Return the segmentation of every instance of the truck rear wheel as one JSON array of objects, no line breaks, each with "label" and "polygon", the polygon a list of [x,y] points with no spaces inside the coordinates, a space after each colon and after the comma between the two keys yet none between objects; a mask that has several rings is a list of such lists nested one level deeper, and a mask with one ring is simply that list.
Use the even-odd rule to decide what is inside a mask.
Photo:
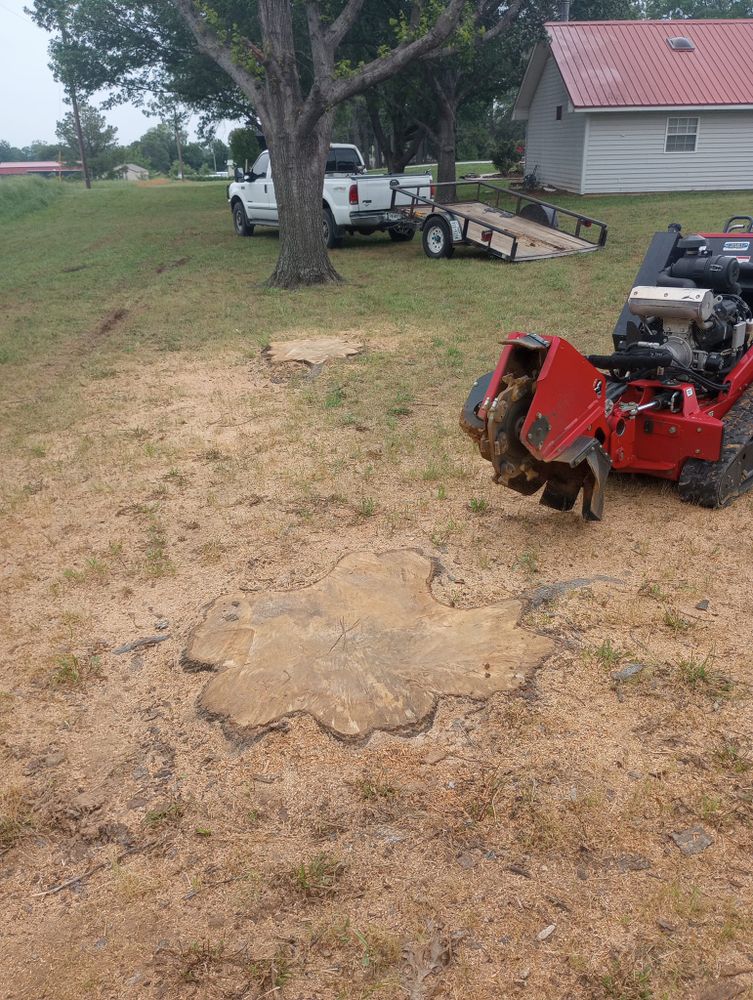
[{"label": "truck rear wheel", "polygon": [[246,215],[245,209],[241,201],[236,201],[233,205],[232,212],[235,231],[238,236],[245,237],[249,237],[253,235],[254,231],[254,225],[250,224]]},{"label": "truck rear wheel", "polygon": [[415,235],[415,229],[411,226],[398,225],[398,226],[390,228],[388,231],[389,237],[396,242],[407,242],[412,240]]},{"label": "truck rear wheel", "polygon": [[422,236],[423,249],[426,255],[433,259],[450,258],[454,252],[454,247],[450,227],[446,221],[439,216],[429,220],[423,229]]},{"label": "truck rear wheel", "polygon": [[325,207],[323,210],[323,236],[325,244],[328,249],[337,248],[342,245],[342,236],[340,236],[332,214],[329,208]]}]

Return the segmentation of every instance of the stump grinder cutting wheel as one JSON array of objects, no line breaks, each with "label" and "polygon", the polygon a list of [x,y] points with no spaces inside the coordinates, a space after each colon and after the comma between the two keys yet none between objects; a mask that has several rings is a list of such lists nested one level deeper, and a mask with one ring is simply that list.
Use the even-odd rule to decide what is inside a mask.
[{"label": "stump grinder cutting wheel", "polygon": [[581,490],[584,519],[602,519],[605,483],[610,470],[641,473],[677,482],[681,499],[711,508],[722,507],[753,487],[753,217],[738,216],[728,220],[723,232],[684,236],[678,223],[655,235],[613,333],[614,353],[584,356],[562,337],[516,332],[508,335],[496,369],[476,381],[461,413],[461,427],[477,442],[482,456],[493,464],[495,481],[527,496],[542,491],[540,502],[561,511],[571,510]]}]

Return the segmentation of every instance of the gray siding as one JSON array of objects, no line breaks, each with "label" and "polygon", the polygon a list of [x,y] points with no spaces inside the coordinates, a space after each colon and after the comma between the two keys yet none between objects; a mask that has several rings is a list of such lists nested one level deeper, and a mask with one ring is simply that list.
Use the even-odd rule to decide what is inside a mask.
[{"label": "gray siding", "polygon": [[[587,141],[582,193],[632,192],[647,191],[745,189],[753,188],[753,111],[693,111],[688,109],[674,112],[601,112],[588,115]],[[664,152],[667,118],[671,115],[697,115],[700,121],[696,152]]]},{"label": "gray siding", "polygon": [[[569,97],[554,59],[550,56],[547,61],[529,110],[526,139],[525,163],[527,173],[537,167],[537,174],[543,182],[567,190],[578,192],[581,186],[583,153],[586,122],[584,115],[568,111]],[[562,120],[556,121],[556,109],[558,105],[562,106]]]}]

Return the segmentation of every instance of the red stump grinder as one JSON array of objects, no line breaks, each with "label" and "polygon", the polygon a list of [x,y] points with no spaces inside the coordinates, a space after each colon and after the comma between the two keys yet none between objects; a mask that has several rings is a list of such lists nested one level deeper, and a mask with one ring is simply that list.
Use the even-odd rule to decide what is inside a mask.
[{"label": "red stump grinder", "polygon": [[683,236],[678,223],[654,237],[613,333],[614,354],[584,356],[561,337],[518,332],[508,335],[496,369],[476,381],[462,411],[461,426],[477,442],[482,456],[494,466],[494,480],[526,496],[542,491],[540,502],[560,511],[571,510],[581,489],[584,519],[602,519],[605,481],[611,469],[650,475],[677,482],[681,499],[707,507],[723,507],[753,484],[753,217],[739,216],[729,220],[721,233]]}]

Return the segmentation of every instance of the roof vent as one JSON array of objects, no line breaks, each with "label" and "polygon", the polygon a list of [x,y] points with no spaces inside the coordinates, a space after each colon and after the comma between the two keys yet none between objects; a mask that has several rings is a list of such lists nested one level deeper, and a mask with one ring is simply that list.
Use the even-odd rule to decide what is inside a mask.
[{"label": "roof vent", "polygon": [[695,46],[692,40],[683,36],[671,36],[666,39],[671,49],[678,51],[693,51]]}]

